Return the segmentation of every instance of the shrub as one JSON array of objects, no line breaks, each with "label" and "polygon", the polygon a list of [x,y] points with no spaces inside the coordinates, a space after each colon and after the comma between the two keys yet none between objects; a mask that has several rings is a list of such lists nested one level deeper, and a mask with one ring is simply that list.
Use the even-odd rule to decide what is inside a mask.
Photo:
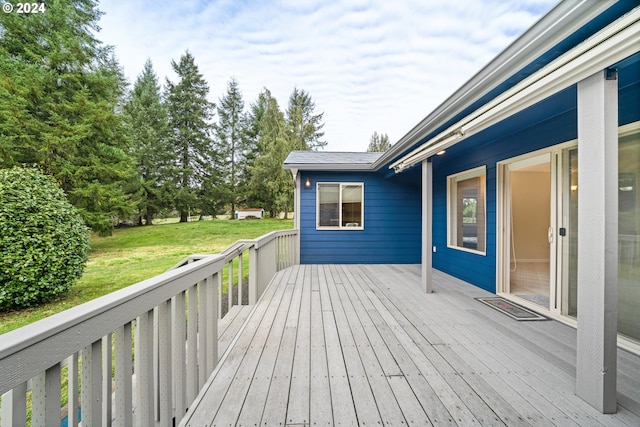
[{"label": "shrub", "polygon": [[52,177],[44,175],[35,169],[15,168],[0,170],[0,311],[34,306],[43,303],[68,290],[82,274],[87,259],[88,241],[88,230],[78,212],[68,201],[64,193]]}]

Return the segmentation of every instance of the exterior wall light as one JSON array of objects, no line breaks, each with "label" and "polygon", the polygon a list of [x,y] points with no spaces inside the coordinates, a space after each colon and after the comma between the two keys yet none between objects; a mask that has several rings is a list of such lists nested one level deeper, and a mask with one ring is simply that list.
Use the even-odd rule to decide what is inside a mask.
[{"label": "exterior wall light", "polygon": [[306,188],[310,188],[311,184],[311,183],[309,178],[306,178],[305,185]]}]

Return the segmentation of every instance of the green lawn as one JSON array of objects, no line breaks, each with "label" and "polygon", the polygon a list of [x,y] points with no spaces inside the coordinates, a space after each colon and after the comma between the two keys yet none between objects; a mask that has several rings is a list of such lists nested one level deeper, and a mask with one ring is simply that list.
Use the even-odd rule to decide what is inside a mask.
[{"label": "green lawn", "polygon": [[274,230],[293,229],[293,220],[264,219],[248,221],[213,220],[184,223],[170,223],[145,227],[134,227],[115,230],[113,236],[107,237],[91,236],[89,259],[83,276],[68,294],[40,307],[7,313],[0,313],[0,334],[7,332],[98,297],[159,274],[170,268],[186,256],[197,253],[213,254],[222,251],[237,240],[255,238]]}]

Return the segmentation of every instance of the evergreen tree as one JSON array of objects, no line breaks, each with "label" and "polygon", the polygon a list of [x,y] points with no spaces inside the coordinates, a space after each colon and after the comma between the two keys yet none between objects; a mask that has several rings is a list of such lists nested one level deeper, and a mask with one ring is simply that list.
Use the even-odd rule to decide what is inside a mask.
[{"label": "evergreen tree", "polygon": [[220,99],[217,107],[218,117],[218,122],[215,128],[218,163],[218,171],[222,174],[223,178],[218,188],[219,199],[226,205],[230,205],[230,212],[231,218],[235,217],[236,204],[246,198],[246,189],[247,185],[244,174],[249,146],[248,127],[248,120],[244,110],[244,103],[236,78],[231,78],[227,86],[227,92],[224,97]]},{"label": "evergreen tree", "polygon": [[367,149],[368,152],[384,152],[388,150],[391,146],[389,138],[387,134],[378,134],[375,130],[370,139],[369,145]]},{"label": "evergreen tree", "polygon": [[135,161],[137,172],[135,183],[135,199],[140,216],[145,218],[146,225],[151,225],[155,215],[171,204],[168,198],[170,171],[172,157],[171,148],[168,143],[168,118],[166,109],[161,100],[160,88],[151,61],[146,60],[142,73],[138,76],[129,100],[124,108],[130,145],[130,152]]},{"label": "evergreen tree", "polygon": [[246,181],[250,180],[251,172],[251,167],[255,161],[261,154],[261,148],[259,144],[262,133],[262,118],[266,112],[271,94],[267,88],[263,88],[256,101],[250,105],[249,111],[247,117],[247,144],[245,152],[245,160],[246,166],[243,172],[243,178]]},{"label": "evergreen tree", "polygon": [[286,212],[292,208],[293,200],[293,192],[292,179],[290,173],[282,168],[282,164],[291,150],[291,143],[288,137],[285,118],[278,105],[276,99],[272,97],[268,91],[264,91],[258,105],[264,107],[260,119],[258,146],[260,153],[251,168],[252,175],[251,180],[252,198],[253,202],[267,210],[272,218],[282,211]]},{"label": "evergreen tree", "polygon": [[175,187],[173,197],[175,207],[180,213],[180,222],[186,222],[191,208],[207,209],[199,198],[204,189],[215,187],[219,177],[212,163],[214,159],[210,135],[211,131],[211,121],[215,105],[207,100],[209,89],[207,82],[200,73],[192,55],[187,51],[181,58],[179,64],[172,60],[172,66],[180,80],[175,84],[167,79],[166,86],[166,100],[169,118],[170,138],[176,160],[175,169],[173,177]]},{"label": "evergreen tree", "polygon": [[315,103],[307,92],[295,88],[290,96],[287,110],[286,111],[286,118],[288,129],[288,136],[291,141],[294,150],[315,150],[326,146],[328,142],[320,140],[324,136],[322,118],[324,113],[314,114],[315,107]]},{"label": "evergreen tree", "polygon": [[53,0],[47,3],[46,13],[30,14],[2,13],[0,19],[0,168],[16,165],[34,165],[47,174],[53,175],[74,205],[78,207],[87,224],[102,234],[110,234],[113,218],[128,214],[132,206],[123,191],[123,185],[131,176],[132,164],[126,149],[122,119],[117,113],[126,85],[123,75],[109,47],[104,46],[94,37],[100,13],[94,0]]}]

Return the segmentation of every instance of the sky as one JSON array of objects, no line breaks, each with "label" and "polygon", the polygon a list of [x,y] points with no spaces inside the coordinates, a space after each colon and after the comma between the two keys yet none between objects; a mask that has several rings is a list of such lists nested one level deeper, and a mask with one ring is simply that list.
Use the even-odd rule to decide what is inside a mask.
[{"label": "sky", "polygon": [[527,29],[557,4],[557,0],[179,0],[103,0],[98,7],[104,14],[99,23],[101,29],[97,36],[103,43],[114,46],[116,56],[130,83],[134,83],[147,58],[151,60],[161,85],[167,80],[178,82],[170,62],[178,62],[187,50],[192,54],[210,89],[209,99],[217,104],[224,95],[231,76],[237,79],[247,110],[264,88],[269,89],[284,112],[294,87],[306,91],[314,100],[316,113],[323,113],[326,151],[366,151],[372,132],[386,133],[392,143],[397,141]]}]

